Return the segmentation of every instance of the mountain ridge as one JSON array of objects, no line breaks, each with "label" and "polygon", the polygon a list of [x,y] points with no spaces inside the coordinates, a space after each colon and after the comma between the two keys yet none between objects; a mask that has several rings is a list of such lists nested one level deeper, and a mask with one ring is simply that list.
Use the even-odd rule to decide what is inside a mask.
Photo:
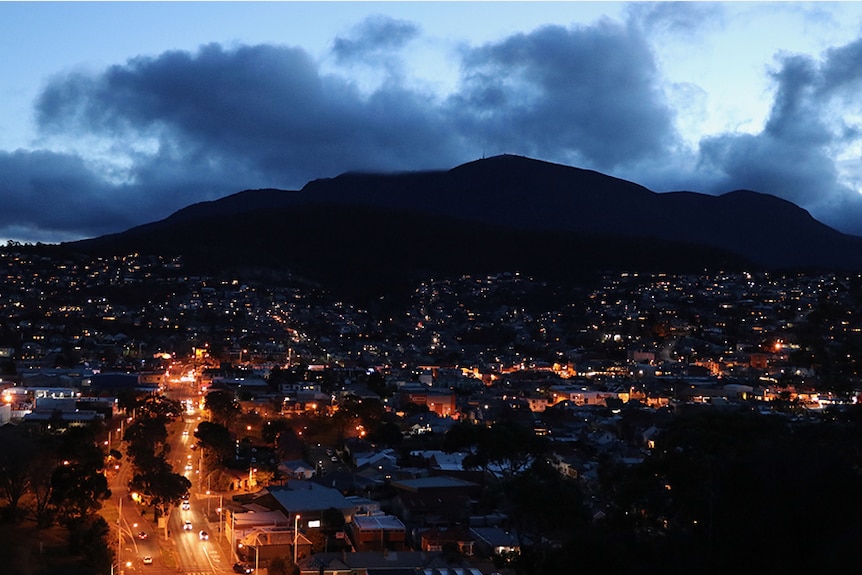
[{"label": "mountain ridge", "polygon": [[[449,169],[384,174],[353,172],[310,181],[299,190],[249,189],[220,199],[189,205],[166,218],[111,235],[70,243],[66,247],[85,251],[148,247],[200,253],[223,243],[207,228],[214,228],[231,237],[231,246],[219,248],[239,260],[262,248],[273,257],[272,266],[289,267],[301,260],[300,251],[338,260],[341,256],[393,268],[403,268],[406,276],[417,261],[424,260],[423,271],[468,269],[470,261],[507,263],[493,253],[495,244],[519,255],[508,263],[520,269],[559,265],[570,266],[580,261],[610,268],[637,265],[638,258],[651,267],[708,267],[718,264],[780,269],[862,270],[862,238],[839,232],[814,219],[807,211],[786,200],[751,190],[737,190],[715,196],[690,191],[654,192],[641,185],[589,170],[519,156],[505,155],[472,161]],[[311,277],[329,275],[305,259],[299,267]],[[400,262],[383,263],[375,252],[395,249]],[[361,218],[364,228],[352,225],[350,217]],[[312,243],[329,246],[325,255]],[[459,260],[460,266],[448,266],[446,260]],[[599,262],[595,255],[602,254],[608,259]]]}]

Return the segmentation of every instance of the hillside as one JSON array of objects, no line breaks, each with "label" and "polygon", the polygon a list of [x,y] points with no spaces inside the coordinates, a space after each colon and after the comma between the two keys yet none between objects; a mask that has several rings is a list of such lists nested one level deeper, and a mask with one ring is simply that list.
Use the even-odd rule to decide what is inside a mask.
[{"label": "hillside", "polygon": [[332,288],[369,295],[428,276],[516,270],[566,282],[600,269],[682,271],[753,266],[763,268],[862,269],[862,238],[839,233],[812,218],[805,210],[776,197],[749,191],[736,191],[718,197],[690,192],[655,193],[639,185],[595,172],[514,156],[499,156],[465,164],[448,171],[383,174],[348,173],[334,178],[311,181],[299,191],[249,190],[214,201],[191,205],[163,220],[120,233],[65,245],[79,251],[183,254],[189,263],[204,269],[265,269],[293,273]]}]

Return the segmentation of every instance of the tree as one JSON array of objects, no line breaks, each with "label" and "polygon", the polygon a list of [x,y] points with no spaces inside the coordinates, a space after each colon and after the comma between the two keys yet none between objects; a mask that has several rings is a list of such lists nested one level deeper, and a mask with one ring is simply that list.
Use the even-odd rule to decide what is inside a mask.
[{"label": "tree", "polygon": [[370,439],[375,442],[391,447],[396,448],[400,445],[403,439],[403,435],[399,426],[395,422],[382,422],[370,435]]},{"label": "tree", "polygon": [[382,397],[387,397],[389,394],[384,375],[375,369],[368,377],[366,384],[369,390]]},{"label": "tree", "polygon": [[155,464],[157,459],[163,459],[165,450],[167,446],[167,431],[164,419],[160,418],[139,418],[126,428],[123,438],[127,443],[127,454],[137,468],[142,469],[148,468]]},{"label": "tree", "polygon": [[0,427],[0,445],[4,446],[0,452],[0,490],[8,504],[7,512],[12,519],[20,519],[18,506],[21,498],[30,489],[30,481],[31,469],[40,456],[36,442],[33,437],[26,433],[21,429],[10,426]]},{"label": "tree", "polygon": [[98,471],[104,469],[105,459],[105,454],[97,444],[96,439],[98,428],[74,426],[70,428],[59,437],[59,444],[56,452],[63,455],[63,460],[74,461]]},{"label": "tree", "polygon": [[531,462],[546,451],[547,444],[544,438],[537,437],[533,431],[510,420],[502,420],[488,427],[465,422],[454,425],[444,436],[443,449],[448,452],[461,451],[469,451],[464,460],[464,466],[468,468],[480,468],[486,471],[491,468],[500,473],[507,479],[526,469]]},{"label": "tree", "polygon": [[178,401],[169,399],[162,395],[154,395],[150,394],[138,399],[137,406],[140,415],[152,418],[160,418],[168,421],[172,421],[181,416],[183,411],[182,404]]},{"label": "tree", "polygon": [[301,438],[295,432],[292,428],[286,428],[278,434],[275,442],[277,453],[282,460],[298,459],[303,457],[305,445]]},{"label": "tree", "polygon": [[210,452],[221,461],[224,461],[231,457],[236,448],[236,441],[227,428],[223,425],[216,423],[206,421],[202,421],[194,432],[200,446]]},{"label": "tree", "polygon": [[504,486],[511,515],[517,526],[519,535],[524,533],[553,534],[560,532],[574,532],[576,528],[585,526],[589,520],[580,487],[576,481],[563,476],[548,463],[546,459],[541,458],[536,460],[529,469],[512,477]]},{"label": "tree", "polygon": [[43,528],[51,526],[54,520],[54,509],[50,506],[53,495],[53,475],[59,464],[53,453],[44,453],[35,462],[31,469],[30,482],[30,492],[32,496],[32,512],[38,527]]},{"label": "tree", "polygon": [[114,552],[109,544],[110,528],[105,519],[99,516],[89,516],[74,521],[70,528],[70,550],[83,555],[83,564],[93,573],[106,574],[111,572],[114,559]]},{"label": "tree", "polygon": [[[632,479],[626,501],[633,506],[616,512],[640,516],[640,537],[654,539],[649,531],[661,530],[661,544],[653,542],[655,549],[663,548],[678,570],[701,571],[708,564],[714,573],[733,569],[749,571],[824,572],[821,559],[787,551],[787,542],[802,541],[814,548],[854,539],[862,506],[858,496],[860,454],[859,425],[849,421],[821,421],[813,424],[791,423],[789,419],[752,412],[730,412],[706,409],[679,414],[656,440],[656,447],[643,465],[628,472]],[[827,559],[832,564],[852,560],[853,546],[838,545]],[[727,552],[740,549],[756,537],[759,551],[756,555]]]},{"label": "tree", "polygon": [[369,433],[376,429],[383,419],[384,410],[383,405],[378,399],[359,398],[354,396],[348,396],[339,406],[332,419],[338,430],[340,440],[356,434],[352,431],[360,425]]},{"label": "tree", "polygon": [[269,444],[274,444],[279,434],[284,431],[291,428],[288,420],[281,418],[283,419],[276,419],[267,421],[265,425],[262,426],[261,431],[261,437],[263,441]]},{"label": "tree", "polygon": [[156,508],[158,514],[162,514],[166,512],[169,506],[178,504],[183,498],[187,496],[191,486],[190,480],[184,476],[173,472],[168,464],[161,460],[152,467],[135,474],[130,483],[130,488],[140,493],[145,501]]},{"label": "tree", "polygon": [[136,390],[136,389],[131,388],[119,390],[117,393],[117,403],[119,408],[125,412],[130,412],[136,408],[139,400],[146,392]]},{"label": "tree", "polygon": [[321,515],[321,532],[325,534],[326,538],[324,549],[324,551],[328,551],[329,541],[335,534],[344,528],[346,521],[344,515],[338,508],[331,507],[324,510]]},{"label": "tree", "polygon": [[52,476],[51,497],[51,502],[58,510],[61,519],[66,525],[70,525],[74,520],[82,518],[101,507],[101,501],[109,498],[111,494],[106,478],[100,471],[77,462],[70,462],[57,467]]},{"label": "tree", "polygon": [[527,469],[532,461],[547,450],[547,442],[542,438],[537,436],[533,430],[508,420],[504,420],[495,423],[482,434],[478,448],[482,455],[482,460],[486,460],[506,477],[510,478],[516,474]]},{"label": "tree", "polygon": [[205,399],[205,408],[210,411],[212,417],[215,422],[229,428],[241,412],[240,407],[233,393],[222,390],[215,390],[208,393]]}]

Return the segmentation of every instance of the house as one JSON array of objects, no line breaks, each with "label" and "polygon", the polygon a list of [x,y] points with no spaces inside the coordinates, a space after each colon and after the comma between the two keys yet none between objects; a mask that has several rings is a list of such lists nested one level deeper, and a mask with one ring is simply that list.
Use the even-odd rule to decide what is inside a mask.
[{"label": "house", "polygon": [[278,466],[278,470],[290,479],[297,479],[306,480],[310,479],[315,475],[316,471],[315,467],[302,460],[291,460],[282,462]]},{"label": "house", "polygon": [[397,461],[397,455],[393,449],[385,449],[380,451],[374,450],[356,454],[353,459],[353,463],[358,472],[367,468],[392,470],[398,468]]},{"label": "house", "polygon": [[368,515],[354,515],[353,521],[346,526],[356,551],[383,551],[384,549],[392,551],[402,551],[406,549],[406,527],[397,517],[378,512]]},{"label": "house", "polygon": [[356,510],[356,515],[371,515],[379,513],[381,511],[380,502],[363,497],[354,495],[345,497],[349,500]]},{"label": "house", "polygon": [[273,510],[279,510],[292,518],[299,514],[301,518],[300,526],[306,527],[309,520],[320,520],[324,511],[333,507],[343,513],[346,522],[350,522],[355,512],[354,504],[337,490],[308,481],[298,480],[290,480],[286,486],[271,486],[261,490],[260,494],[254,499],[254,503]]},{"label": "house", "polygon": [[298,564],[301,575],[318,575],[322,572],[326,575],[398,575],[422,573],[451,573],[443,570],[451,567],[438,553],[399,551],[388,551],[386,552],[324,553],[318,553],[300,560]]},{"label": "house", "polygon": [[466,556],[473,556],[476,537],[470,533],[468,528],[458,526],[450,528],[441,528],[433,527],[420,532],[419,536],[420,546],[423,551],[435,552],[438,551],[442,552],[447,544],[456,545],[460,553]]},{"label": "house", "polygon": [[454,393],[434,390],[420,390],[411,389],[401,391],[399,396],[400,404],[403,405],[410,403],[427,406],[429,411],[435,413],[441,417],[457,416],[456,397]]},{"label": "house", "polygon": [[489,556],[494,555],[502,557],[507,557],[520,554],[520,544],[515,536],[499,527],[473,527],[469,530],[476,539],[477,551]]},{"label": "house", "polygon": [[235,552],[241,560],[250,563],[260,562],[265,565],[274,558],[287,555],[292,556],[295,542],[297,550],[297,556],[307,556],[311,553],[312,542],[300,532],[295,532],[292,526],[261,526],[253,529],[242,537],[237,539],[235,547]]},{"label": "house", "polygon": [[396,494],[392,501],[392,507],[394,512],[408,522],[429,525],[445,525],[466,520],[471,508],[471,503],[479,498],[481,488],[480,484],[445,476],[433,476],[391,482],[391,487],[395,489]]},{"label": "house", "polygon": [[[257,532],[261,530],[290,527],[288,517],[279,511],[269,511],[258,509],[252,510],[244,509],[225,509],[224,531],[225,536],[235,550],[246,549],[251,545],[256,545],[252,542],[257,540]],[[240,543],[244,547],[239,547]]]}]

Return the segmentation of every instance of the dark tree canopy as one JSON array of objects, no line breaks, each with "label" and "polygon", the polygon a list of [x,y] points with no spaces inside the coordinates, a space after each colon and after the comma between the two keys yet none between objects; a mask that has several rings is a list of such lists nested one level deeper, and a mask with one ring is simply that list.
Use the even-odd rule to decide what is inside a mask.
[{"label": "dark tree canopy", "polygon": [[138,468],[145,469],[154,466],[156,461],[164,458],[164,452],[167,447],[167,431],[164,420],[160,418],[139,418],[126,428],[123,438],[127,443],[127,454]]},{"label": "dark tree canopy", "polygon": [[[656,448],[644,465],[628,470],[618,470],[605,483],[615,489],[618,515],[612,520],[650,542],[651,549],[669,570],[690,569],[711,573],[744,569],[748,572],[824,572],[852,559],[852,546],[841,543],[855,540],[862,532],[862,504],[858,496],[862,458],[860,427],[856,420],[794,423],[779,415],[761,415],[756,412],[727,412],[707,410],[678,415],[658,438]],[[813,548],[831,549],[827,554],[791,553],[791,542],[801,542]],[[756,540],[757,553],[742,552]]]},{"label": "dark tree canopy", "polygon": [[169,399],[162,395],[154,394],[150,394],[139,398],[136,404],[136,408],[141,416],[150,418],[163,419],[167,421],[172,421],[181,416],[183,411],[181,403],[175,400]]},{"label": "dark tree canopy", "polygon": [[509,478],[527,469],[533,461],[547,450],[547,442],[542,437],[537,437],[533,430],[509,420],[504,420],[495,423],[490,426],[476,425],[466,422],[456,424],[444,436],[443,449],[448,452],[466,451],[470,454],[464,459],[464,466],[471,468],[493,469]]},{"label": "dark tree canopy", "polygon": [[9,508],[8,514],[12,517],[16,517],[20,499],[28,490],[31,478],[31,470],[36,464],[41,455],[37,447],[37,442],[35,438],[21,428],[10,426],[2,426],[0,430],[0,483],[0,493],[8,504]]},{"label": "dark tree canopy", "polygon": [[109,498],[111,494],[106,477],[100,471],[76,462],[71,462],[57,467],[52,476],[52,502],[58,509],[61,520],[67,524],[71,521],[83,518],[92,512],[101,508],[101,502]]},{"label": "dark tree canopy", "polygon": [[194,433],[201,447],[214,453],[218,459],[224,460],[230,457],[234,453],[236,444],[235,439],[227,428],[222,424],[205,421],[201,421]]},{"label": "dark tree canopy", "polygon": [[158,508],[161,512],[165,512],[169,505],[177,505],[188,493],[191,487],[191,481],[182,475],[173,472],[169,465],[163,462],[158,465],[135,474],[130,483],[130,488],[140,493],[146,501]]},{"label": "dark tree canopy", "polygon": [[235,396],[232,392],[224,390],[214,390],[206,394],[205,401],[205,408],[210,411],[214,421],[228,427],[232,424],[239,415],[241,410]]}]

